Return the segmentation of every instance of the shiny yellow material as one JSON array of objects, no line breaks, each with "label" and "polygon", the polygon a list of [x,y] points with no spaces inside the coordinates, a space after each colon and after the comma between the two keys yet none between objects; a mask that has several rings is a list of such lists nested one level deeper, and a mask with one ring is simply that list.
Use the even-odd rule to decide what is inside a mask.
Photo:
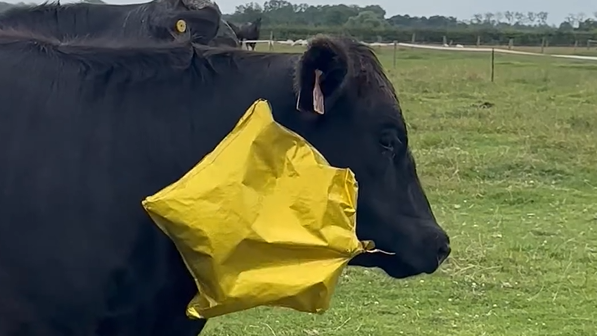
[{"label": "shiny yellow material", "polygon": [[176,22],[176,30],[180,33],[184,33],[186,30],[186,22],[183,20],[181,19]]},{"label": "shiny yellow material", "polygon": [[298,135],[275,122],[268,101],[258,100],[247,111],[230,134],[196,166],[178,181],[143,201],[143,206],[157,225],[174,241],[188,268],[195,278],[199,292],[188,305],[187,315],[193,318],[209,318],[264,305],[285,307],[304,312],[322,313],[327,309],[339,276],[350,259],[373,248],[373,242],[359,242],[355,233],[357,183],[351,170],[331,167],[320,153]]}]

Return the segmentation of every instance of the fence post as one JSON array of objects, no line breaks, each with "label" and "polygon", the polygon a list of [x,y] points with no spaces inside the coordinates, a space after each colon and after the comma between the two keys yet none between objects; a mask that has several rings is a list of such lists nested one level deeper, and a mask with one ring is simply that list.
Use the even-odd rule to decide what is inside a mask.
[{"label": "fence post", "polygon": [[575,53],[578,47],[578,40],[575,40],[574,47],[574,48]]},{"label": "fence post", "polygon": [[270,31],[269,45],[269,51],[273,51],[274,49],[274,36],[273,31]]},{"label": "fence post", "polygon": [[443,45],[447,45],[447,38],[444,34],[443,39]]},{"label": "fence post", "polygon": [[547,38],[543,37],[541,43],[541,53],[544,53],[545,43],[546,43],[546,39]]},{"label": "fence post", "polygon": [[[415,44],[416,37],[416,33],[413,32],[411,38],[411,44]],[[414,49],[412,46],[411,49]]]},{"label": "fence post", "polygon": [[511,38],[510,37],[509,42],[508,49],[511,50],[513,46],[513,40],[515,39]]},{"label": "fence post", "polygon": [[494,76],[495,60],[495,50],[496,49],[492,48],[491,53],[491,81],[493,84],[494,80]]},{"label": "fence post", "polygon": [[477,47],[480,47],[481,43],[481,37],[479,34],[477,37],[477,44],[476,42]]},{"label": "fence post", "polygon": [[397,57],[397,42],[395,39],[393,42],[393,67],[394,71],[396,69]]}]

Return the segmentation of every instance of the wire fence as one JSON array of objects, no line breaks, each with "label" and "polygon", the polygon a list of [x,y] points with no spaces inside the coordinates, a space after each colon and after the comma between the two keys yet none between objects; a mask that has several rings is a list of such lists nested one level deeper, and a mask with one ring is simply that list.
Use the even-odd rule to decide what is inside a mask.
[{"label": "wire fence", "polygon": [[[393,68],[396,69],[398,48],[400,47],[407,48],[445,51],[476,52],[490,53],[491,65],[491,81],[494,82],[495,62],[495,53],[516,55],[520,55],[566,59],[589,61],[597,61],[597,56],[589,56],[569,54],[550,54],[544,53],[544,48],[541,46],[541,52],[533,52],[514,50],[498,47],[466,47],[460,44],[452,45],[428,45],[396,42],[388,43],[377,42],[371,43],[361,42],[375,48],[393,48]],[[275,45],[296,46],[301,46],[305,47],[309,44],[307,40],[292,40],[278,41],[272,39],[268,40],[253,40],[243,41],[243,48],[248,43],[267,44],[270,51],[275,51]]]},{"label": "wire fence", "polygon": [[[597,61],[597,56],[569,55],[571,54],[551,54],[530,52],[520,51],[494,47],[465,47],[459,44],[452,46],[445,45],[441,46],[437,45],[427,45],[397,42],[389,43],[383,43],[379,42],[371,43],[361,42],[373,47],[392,47],[395,49],[402,47],[436,50],[453,51],[478,52],[490,52],[508,54],[513,54],[545,57],[562,58]],[[284,41],[266,40],[250,40],[242,42],[244,46],[247,43],[261,43],[268,44],[270,52],[274,50],[276,44],[291,46],[306,46],[309,42],[306,40],[288,40]]]}]

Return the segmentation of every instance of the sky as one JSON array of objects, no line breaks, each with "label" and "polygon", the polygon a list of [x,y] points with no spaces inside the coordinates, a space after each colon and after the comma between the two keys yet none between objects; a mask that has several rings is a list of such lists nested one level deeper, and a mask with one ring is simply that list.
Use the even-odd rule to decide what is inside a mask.
[{"label": "sky", "polygon": [[[537,12],[544,11],[549,13],[548,24],[560,24],[568,14],[575,14],[583,12],[589,17],[593,17],[593,13],[597,11],[597,1],[593,0],[494,0],[414,0],[408,1],[384,0],[291,0],[290,3],[306,3],[312,5],[339,4],[357,4],[361,6],[377,4],[385,8],[388,17],[398,14],[416,16],[430,16],[435,15],[454,16],[460,19],[470,19],[476,13],[513,11],[525,12]],[[249,0],[215,0],[224,13],[232,13],[236,6],[250,2]],[[148,2],[148,0],[104,0],[105,2],[115,4],[126,4]],[[22,0],[2,0],[6,2],[15,3]],[[74,2],[77,0],[62,0],[61,3]],[[265,0],[260,0],[254,2],[262,4]],[[37,0],[23,2],[43,2]]]}]

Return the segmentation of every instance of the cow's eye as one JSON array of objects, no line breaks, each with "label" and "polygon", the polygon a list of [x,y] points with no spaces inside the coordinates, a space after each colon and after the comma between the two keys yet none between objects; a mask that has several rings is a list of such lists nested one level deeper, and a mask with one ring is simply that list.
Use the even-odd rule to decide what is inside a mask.
[{"label": "cow's eye", "polygon": [[380,144],[384,151],[394,151],[394,140],[389,137],[385,137],[380,140]]}]

